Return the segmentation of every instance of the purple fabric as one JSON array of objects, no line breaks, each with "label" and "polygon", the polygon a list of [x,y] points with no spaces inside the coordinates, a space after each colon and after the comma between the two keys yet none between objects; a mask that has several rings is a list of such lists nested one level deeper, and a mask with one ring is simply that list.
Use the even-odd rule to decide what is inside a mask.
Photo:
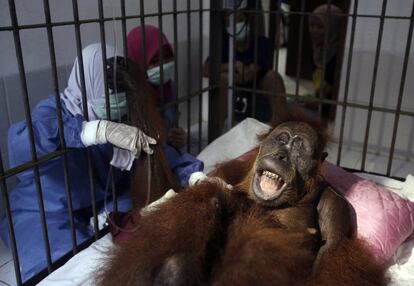
[{"label": "purple fabric", "polygon": [[[140,67],[146,71],[150,62],[159,50],[160,45],[159,42],[159,29],[156,27],[150,25],[146,25],[144,29],[145,39],[145,61],[143,60],[142,41],[142,32],[143,32],[141,27],[137,27],[133,29],[129,32],[127,37],[128,57],[136,63]],[[171,81],[169,81],[163,85],[164,94],[163,98],[164,103],[169,103],[172,99],[172,85]],[[164,34],[162,34],[162,46],[172,50],[171,46]],[[159,86],[151,85],[154,89],[157,96],[158,103],[162,102],[161,101],[160,90]]]},{"label": "purple fabric", "polygon": [[399,246],[407,239],[411,236],[414,230],[414,203],[371,181],[365,179],[346,171],[341,168],[326,162],[324,168],[324,176],[327,182],[337,191],[343,194],[354,208],[357,216],[357,228],[358,234],[370,244],[375,255],[379,261],[385,262],[390,260]]}]

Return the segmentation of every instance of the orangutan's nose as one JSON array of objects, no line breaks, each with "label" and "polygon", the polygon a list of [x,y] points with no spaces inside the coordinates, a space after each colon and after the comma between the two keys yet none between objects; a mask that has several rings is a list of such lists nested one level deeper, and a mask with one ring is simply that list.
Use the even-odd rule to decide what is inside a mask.
[{"label": "orangutan's nose", "polygon": [[280,150],[272,156],[274,158],[278,160],[279,161],[287,162],[288,156],[286,151]]}]

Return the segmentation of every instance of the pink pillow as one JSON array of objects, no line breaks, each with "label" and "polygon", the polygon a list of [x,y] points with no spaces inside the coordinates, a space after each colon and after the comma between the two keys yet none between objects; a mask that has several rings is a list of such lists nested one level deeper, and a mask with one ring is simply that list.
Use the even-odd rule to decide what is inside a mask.
[{"label": "pink pillow", "polygon": [[414,227],[414,203],[401,197],[387,189],[378,185],[371,181],[365,179],[346,171],[339,167],[326,162],[324,166],[324,176],[327,182],[331,185],[333,189],[343,194],[354,208],[357,216],[357,225],[358,235],[365,239],[371,245],[375,256],[381,261],[389,261],[392,257],[399,246],[413,233]]}]

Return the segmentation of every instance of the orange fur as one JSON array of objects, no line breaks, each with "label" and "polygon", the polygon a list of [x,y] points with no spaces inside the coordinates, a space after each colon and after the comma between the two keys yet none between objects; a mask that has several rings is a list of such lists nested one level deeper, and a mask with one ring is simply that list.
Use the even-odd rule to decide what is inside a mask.
[{"label": "orange fur", "polygon": [[[156,139],[158,143],[153,147],[154,153],[150,159],[143,153],[140,160],[136,160],[130,189],[134,190],[133,197],[134,208],[139,208],[159,198],[169,189],[180,190],[167,163],[163,149],[162,142],[166,140],[166,131],[164,127],[163,121],[157,109],[155,101],[155,96],[148,84],[145,75],[141,69],[136,68],[133,75],[126,73],[124,75],[129,88],[128,97],[128,104],[130,116],[130,124],[142,130],[147,135]],[[148,183],[148,165],[151,169],[151,181]],[[147,193],[149,186],[150,183],[151,194]]]},{"label": "orange fur", "polygon": [[[250,197],[250,188],[251,172],[258,152],[257,148],[246,161],[236,159],[219,166],[212,174],[220,177],[235,186],[233,190],[226,189],[221,185],[210,182],[205,182],[190,188],[168,201],[153,213],[140,218],[137,231],[130,240],[116,248],[100,272],[97,278],[97,285],[126,285],[291,285],[319,286],[336,285],[360,285],[364,286],[385,285],[389,282],[385,276],[385,266],[377,264],[365,243],[357,238],[341,239],[338,244],[324,252],[318,264],[314,264],[320,245],[320,238],[316,229],[305,228],[313,222],[304,217],[303,221],[296,221],[290,215],[297,215],[298,206],[284,209],[274,209],[262,206]],[[305,187],[311,195],[321,182],[320,177],[320,166],[318,166],[311,179],[306,182]],[[327,136],[320,125],[310,125],[317,129],[321,144],[325,147]],[[309,206],[304,204],[304,211],[309,211]],[[295,118],[288,121],[299,120]]]}]

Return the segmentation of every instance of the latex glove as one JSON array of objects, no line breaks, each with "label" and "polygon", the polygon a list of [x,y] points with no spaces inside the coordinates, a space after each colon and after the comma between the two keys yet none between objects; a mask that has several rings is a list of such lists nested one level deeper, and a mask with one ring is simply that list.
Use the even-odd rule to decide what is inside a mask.
[{"label": "latex glove", "polygon": [[217,184],[220,186],[230,190],[233,189],[233,186],[229,184],[227,184],[224,180],[219,177],[210,177],[206,175],[202,172],[195,172],[191,174],[188,182],[189,186],[194,186],[203,182],[207,182]]},{"label": "latex glove", "polygon": [[180,148],[184,147],[186,139],[186,133],[184,129],[180,128],[170,128],[168,131],[168,143],[170,143],[170,145],[177,149],[182,149]]},{"label": "latex glove", "polygon": [[141,152],[141,150],[148,154],[153,154],[153,150],[151,149],[150,144],[155,144],[157,143],[155,139],[148,136],[138,128],[126,124],[113,122],[104,120],[94,120],[96,121],[84,122],[83,125],[81,135],[81,139],[84,145],[87,146],[109,143],[119,148],[131,151],[134,156],[138,158]]}]

